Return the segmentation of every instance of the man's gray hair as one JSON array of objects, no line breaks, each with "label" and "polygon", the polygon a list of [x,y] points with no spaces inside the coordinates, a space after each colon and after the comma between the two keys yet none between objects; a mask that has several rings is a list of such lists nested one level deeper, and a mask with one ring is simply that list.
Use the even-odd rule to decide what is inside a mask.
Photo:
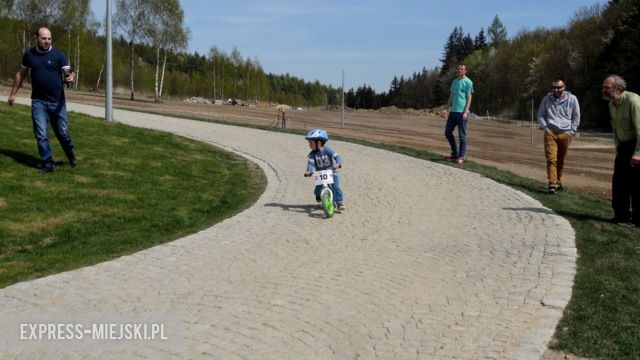
[{"label": "man's gray hair", "polygon": [[623,91],[627,90],[626,89],[626,82],[622,77],[618,75],[613,74],[611,75],[610,75],[606,78],[612,78],[612,86],[613,86]]}]

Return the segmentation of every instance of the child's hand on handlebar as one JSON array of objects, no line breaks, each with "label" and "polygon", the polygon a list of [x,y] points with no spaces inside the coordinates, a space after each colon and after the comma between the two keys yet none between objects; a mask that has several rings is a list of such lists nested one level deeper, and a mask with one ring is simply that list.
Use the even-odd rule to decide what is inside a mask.
[{"label": "child's hand on handlebar", "polygon": [[342,168],[342,165],[338,164],[336,164],[332,167],[335,169],[339,169]]}]

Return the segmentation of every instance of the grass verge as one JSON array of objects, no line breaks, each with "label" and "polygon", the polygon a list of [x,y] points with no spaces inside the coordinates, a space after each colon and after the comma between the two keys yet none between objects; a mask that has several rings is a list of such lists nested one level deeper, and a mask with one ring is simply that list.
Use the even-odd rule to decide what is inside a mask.
[{"label": "grass verge", "polygon": [[0,139],[0,288],[14,283],[105,261],[181,237],[208,227],[250,206],[264,190],[266,178],[258,166],[240,157],[205,144],[168,134],[106,122],[76,113],[70,116],[70,129],[80,163],[75,169],[69,166],[55,137],[50,133],[51,144],[57,161],[56,172],[42,175],[38,170],[40,162],[32,132],[29,107],[16,106],[12,108],[0,108],[0,117],[3,122],[3,133]]}]

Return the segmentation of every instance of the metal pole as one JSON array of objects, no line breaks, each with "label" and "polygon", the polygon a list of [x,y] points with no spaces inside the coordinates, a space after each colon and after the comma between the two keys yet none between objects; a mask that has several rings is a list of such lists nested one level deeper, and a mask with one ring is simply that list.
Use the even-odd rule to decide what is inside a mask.
[{"label": "metal pole", "polygon": [[533,124],[534,116],[534,99],[532,99],[531,102],[531,119],[530,123],[531,133],[531,143],[533,146],[534,142],[534,128]]},{"label": "metal pole", "polygon": [[107,0],[106,5],[106,69],[105,103],[105,120],[109,122],[113,122],[113,85],[112,62],[112,23],[111,16],[112,0]]},{"label": "metal pole", "polygon": [[342,109],[341,124],[341,128],[344,128],[345,114],[345,101],[344,96],[345,98],[344,83],[344,70],[342,70],[342,78],[341,93]]}]

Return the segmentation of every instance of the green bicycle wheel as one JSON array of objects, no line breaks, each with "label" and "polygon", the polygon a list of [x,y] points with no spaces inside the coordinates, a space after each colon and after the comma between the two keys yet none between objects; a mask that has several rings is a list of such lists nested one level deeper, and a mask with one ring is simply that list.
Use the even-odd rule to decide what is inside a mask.
[{"label": "green bicycle wheel", "polygon": [[335,212],[335,208],[333,200],[333,197],[330,191],[328,189],[324,191],[323,191],[321,195],[321,199],[323,210],[326,216],[329,218],[333,216]]}]

